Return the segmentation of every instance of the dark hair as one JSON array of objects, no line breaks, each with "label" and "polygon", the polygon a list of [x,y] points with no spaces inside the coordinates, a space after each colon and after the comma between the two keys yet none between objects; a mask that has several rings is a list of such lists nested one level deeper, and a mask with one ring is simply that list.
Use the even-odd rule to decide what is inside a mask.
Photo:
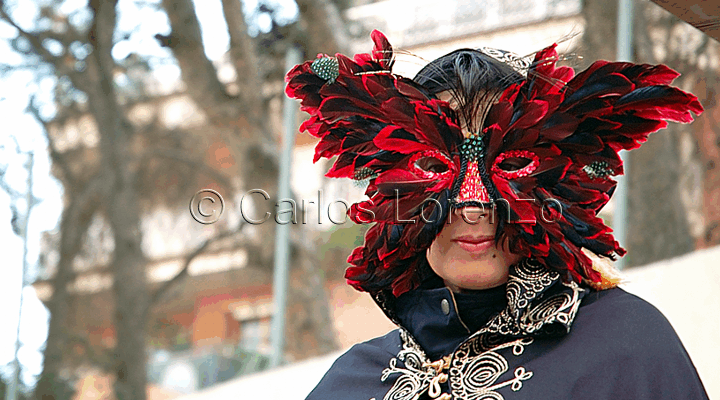
[{"label": "dark hair", "polygon": [[512,84],[522,81],[524,77],[509,65],[500,61],[477,50],[467,49],[459,49],[445,55],[431,62],[419,71],[413,80],[422,85],[433,95],[447,90],[457,104],[456,110],[467,131],[476,132],[483,128],[482,124],[487,111],[499,94]]}]

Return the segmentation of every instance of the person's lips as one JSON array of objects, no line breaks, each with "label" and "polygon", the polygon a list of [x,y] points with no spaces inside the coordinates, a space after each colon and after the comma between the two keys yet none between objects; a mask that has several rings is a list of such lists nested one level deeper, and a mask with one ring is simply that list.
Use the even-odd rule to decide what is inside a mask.
[{"label": "person's lips", "polygon": [[488,250],[494,246],[494,236],[480,236],[467,235],[454,238],[451,240],[459,245],[462,249],[471,253],[481,253]]}]

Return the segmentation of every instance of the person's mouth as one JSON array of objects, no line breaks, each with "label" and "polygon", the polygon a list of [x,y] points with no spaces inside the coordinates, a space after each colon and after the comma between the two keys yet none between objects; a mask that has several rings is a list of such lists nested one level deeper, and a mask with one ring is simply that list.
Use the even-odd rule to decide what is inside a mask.
[{"label": "person's mouth", "polygon": [[464,235],[452,239],[460,248],[471,253],[480,253],[486,251],[494,246],[494,236],[482,236]]}]

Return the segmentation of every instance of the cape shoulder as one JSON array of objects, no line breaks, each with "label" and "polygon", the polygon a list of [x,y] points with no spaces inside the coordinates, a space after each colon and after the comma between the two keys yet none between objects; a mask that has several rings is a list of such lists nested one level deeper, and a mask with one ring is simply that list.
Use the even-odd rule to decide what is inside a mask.
[{"label": "cape shoulder", "polygon": [[[545,349],[534,349],[541,352],[545,367],[552,365],[557,372],[549,380],[569,389],[568,398],[619,399],[707,399],[707,394],[692,362],[671,324],[659,310],[644,300],[619,288],[606,291],[592,292],[584,299],[585,305],[581,307],[570,334],[565,338]],[[535,368],[538,382],[545,374],[542,368]],[[563,375],[569,378],[564,385],[560,382]]]},{"label": "cape shoulder", "polygon": [[305,400],[320,400],[359,399],[368,400],[374,397],[379,400],[383,398],[392,385],[392,382],[385,383],[380,380],[383,370],[388,366],[390,359],[396,356],[402,347],[399,331],[397,328],[383,336],[353,346],[345,353],[339,357],[314,389]]}]

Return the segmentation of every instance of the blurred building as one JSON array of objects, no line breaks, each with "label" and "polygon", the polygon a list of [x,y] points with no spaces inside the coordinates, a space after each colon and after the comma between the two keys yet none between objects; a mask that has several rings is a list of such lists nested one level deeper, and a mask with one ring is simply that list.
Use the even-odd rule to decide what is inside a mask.
[{"label": "blurred building", "polygon": [[[383,32],[398,51],[394,72],[411,77],[427,62],[458,48],[470,48],[489,47],[510,51],[522,56],[534,53],[553,43],[562,41],[582,32],[584,22],[580,15],[582,4],[581,0],[489,0],[483,1],[461,0],[451,0],[440,2],[426,0],[410,3],[399,0],[386,0],[363,5],[349,9],[346,14],[349,20],[358,23],[354,28],[359,31],[377,29]],[[371,44],[367,38],[355,43],[355,52],[366,52]],[[575,44],[569,39],[560,49],[561,53],[573,48]]]}]

